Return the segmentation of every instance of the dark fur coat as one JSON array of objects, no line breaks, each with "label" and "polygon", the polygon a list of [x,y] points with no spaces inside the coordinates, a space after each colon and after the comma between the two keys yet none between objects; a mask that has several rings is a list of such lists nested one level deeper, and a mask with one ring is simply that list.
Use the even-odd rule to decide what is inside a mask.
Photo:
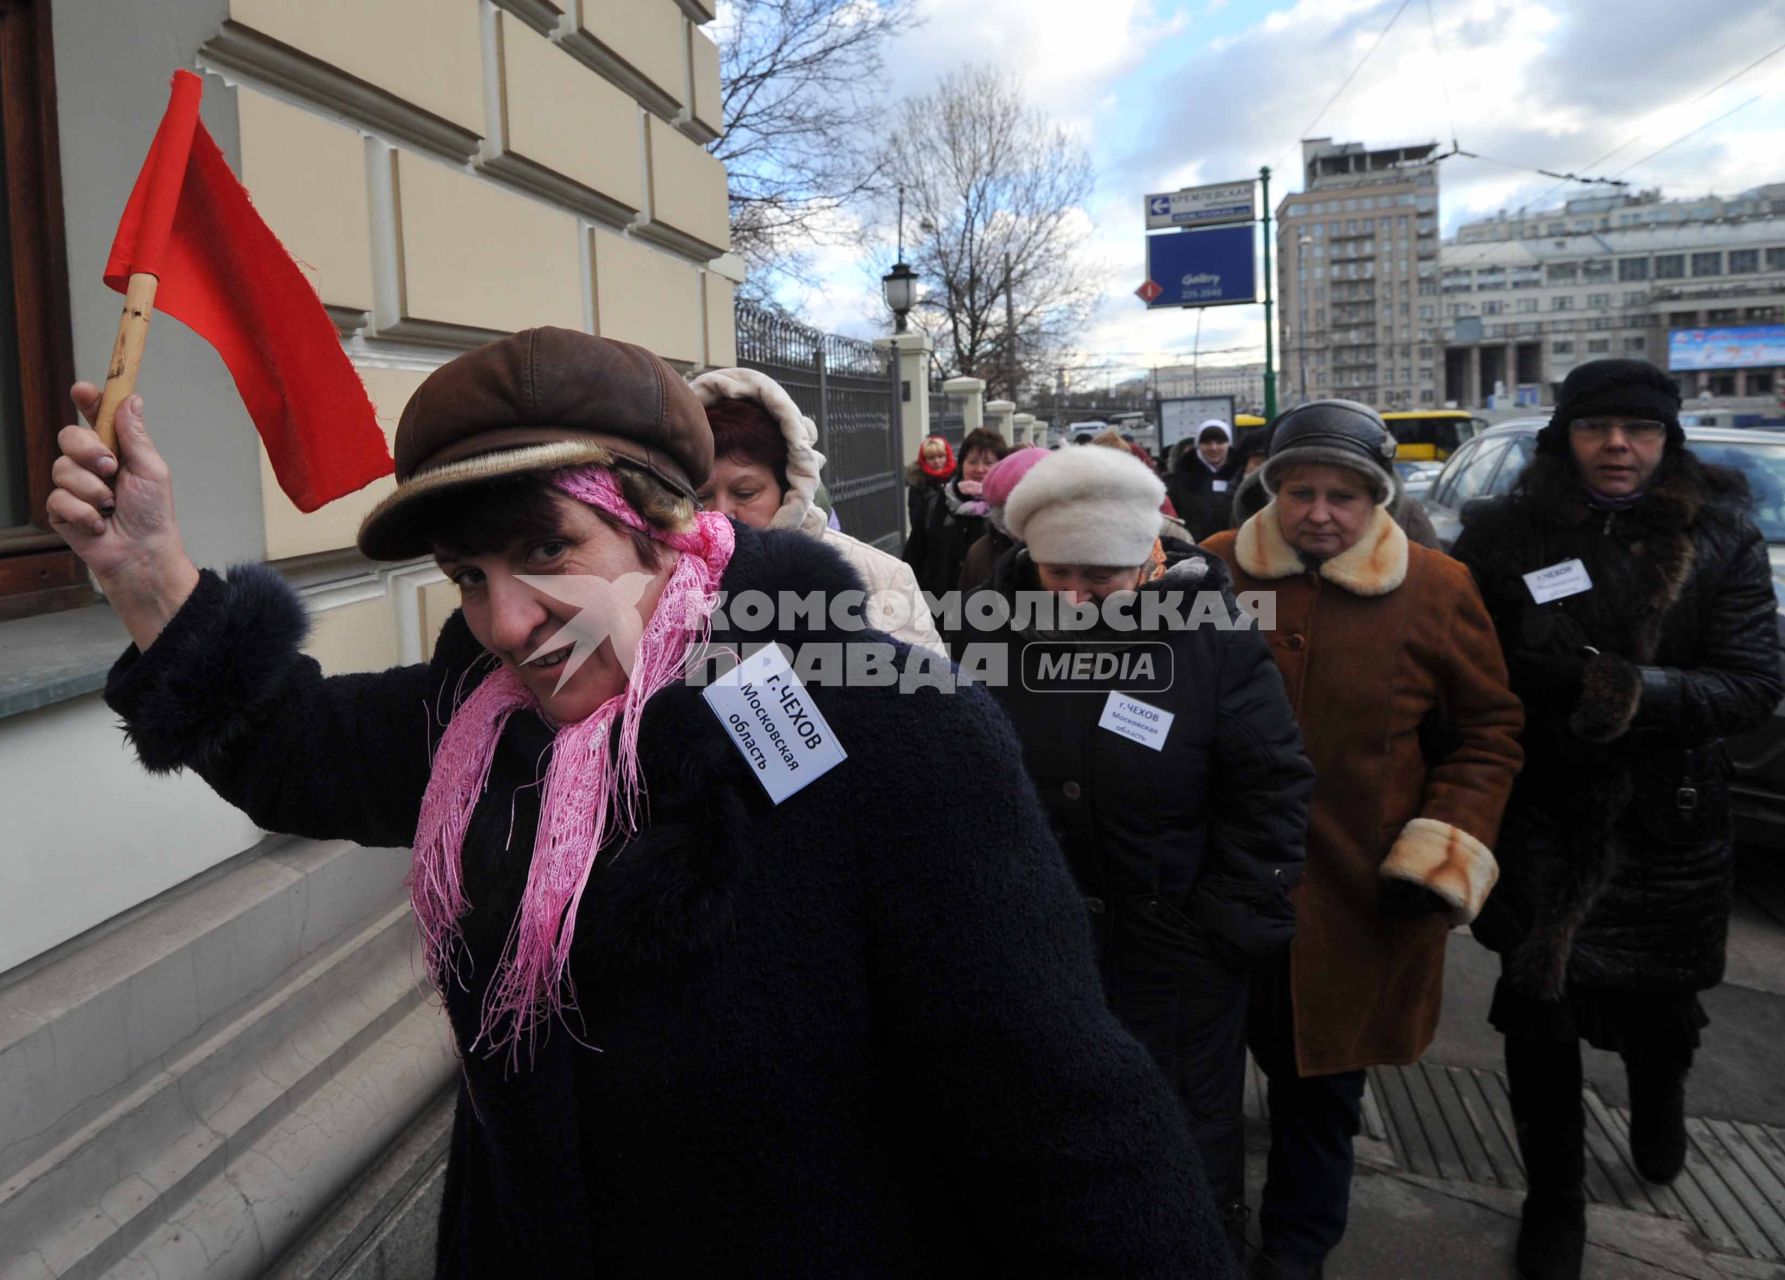
[{"label": "dark fur coat", "polygon": [[[811,690],[849,760],[773,806],[694,687],[677,684],[648,704],[639,739],[651,821],[633,841],[599,859],[581,906],[572,969],[581,1012],[574,1033],[558,1024],[519,1070],[466,1048],[526,877],[550,732],[533,714],[510,719],[465,844],[467,985],[444,993],[464,1064],[441,1220],[439,1274],[445,1277],[1159,1277],[1230,1275],[1231,1263],[1201,1182],[1185,1124],[1165,1083],[1104,1007],[1082,910],[1003,717],[984,693],[824,687]],[[266,829],[400,847],[411,840],[440,727],[492,663],[455,614],[428,665],[326,679],[296,647],[305,629],[301,605],[273,572],[247,567],[224,580],[210,573],[150,650],[121,658],[106,691],[149,768],[192,767]],[[803,534],[739,531],[726,592],[860,588],[837,556]],[[834,638],[828,619],[778,637],[794,646]],[[722,645],[766,638],[720,630]]]},{"label": "dark fur coat", "polygon": [[[1527,705],[1526,763],[1509,804],[1500,845],[1502,879],[1475,927],[1476,937],[1506,955],[1510,980],[1523,993],[1552,1000],[1568,986],[1662,992],[1704,990],[1721,980],[1732,887],[1728,763],[1722,740],[1764,724],[1782,694],[1773,596],[1764,541],[1744,514],[1740,477],[1706,467],[1671,446],[1655,484],[1639,503],[1616,512],[1589,504],[1566,457],[1540,452],[1515,492],[1470,521],[1453,551],[1476,575],[1506,652],[1512,686]],[[1578,558],[1586,566],[1592,589],[1540,606],[1522,575]]]}]

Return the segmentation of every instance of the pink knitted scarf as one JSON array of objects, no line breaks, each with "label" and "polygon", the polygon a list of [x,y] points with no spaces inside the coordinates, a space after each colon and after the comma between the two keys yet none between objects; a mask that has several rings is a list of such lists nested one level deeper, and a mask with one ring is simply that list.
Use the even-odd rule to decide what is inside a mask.
[{"label": "pink knitted scarf", "polygon": [[[522,901],[483,1006],[480,1029],[470,1048],[507,1049],[514,1063],[523,1039],[531,1050],[541,1023],[576,1007],[568,967],[578,908],[598,852],[637,832],[645,790],[637,755],[638,731],[646,701],[681,676],[690,647],[705,645],[722,575],[734,550],[734,532],[723,515],[698,513],[693,531],[673,534],[650,526],[627,504],[610,470],[593,466],[555,474],[557,488],[681,553],[641,638],[626,688],[585,719],[558,727],[546,778],[534,848]],[[417,827],[409,886],[430,975],[440,988],[455,980],[464,945],[459,923],[468,906],[462,878],[462,847],[473,810],[486,787],[496,745],[508,717],[522,707],[544,712],[517,674],[502,666],[489,675],[454,713],[436,752]]]}]

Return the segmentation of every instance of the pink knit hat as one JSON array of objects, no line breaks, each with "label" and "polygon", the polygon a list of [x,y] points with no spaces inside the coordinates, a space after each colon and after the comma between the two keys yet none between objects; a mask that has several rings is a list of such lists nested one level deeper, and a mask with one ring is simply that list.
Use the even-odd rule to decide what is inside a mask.
[{"label": "pink knit hat", "polygon": [[984,478],[982,496],[990,507],[1003,507],[1017,484],[1037,462],[1048,455],[1048,450],[1036,445],[1025,445],[1011,452],[993,466]]}]

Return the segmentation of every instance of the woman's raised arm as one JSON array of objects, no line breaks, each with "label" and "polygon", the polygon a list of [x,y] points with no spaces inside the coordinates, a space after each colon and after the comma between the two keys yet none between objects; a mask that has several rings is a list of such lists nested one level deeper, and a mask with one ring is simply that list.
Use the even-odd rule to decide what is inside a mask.
[{"label": "woman's raised arm", "polygon": [[[444,642],[434,664],[327,678],[300,647],[309,627],[302,601],[275,571],[257,565],[237,567],[227,578],[197,569],[185,550],[174,513],[172,474],[143,427],[142,398],[133,396],[120,408],[116,457],[86,425],[63,428],[47,510],[53,526],[85,561],[134,642],[109,675],[104,698],[120,716],[144,766],[158,772],[192,767],[221,795],[266,830],[375,845],[406,845],[412,838],[430,767],[431,727],[449,715],[462,673],[481,652],[459,623],[460,645]],[[84,382],[73,389],[75,403],[89,419],[98,406],[99,390]],[[450,671],[449,650],[464,665]]]}]

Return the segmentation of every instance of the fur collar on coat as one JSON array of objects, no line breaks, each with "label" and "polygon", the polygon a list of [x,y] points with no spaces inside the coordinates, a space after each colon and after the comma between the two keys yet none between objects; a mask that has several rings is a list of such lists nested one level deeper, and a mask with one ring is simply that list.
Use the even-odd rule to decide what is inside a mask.
[{"label": "fur collar on coat", "polygon": [[[1377,507],[1360,539],[1348,549],[1317,564],[1315,571],[1325,580],[1355,595],[1369,597],[1385,595],[1397,589],[1405,579],[1408,566],[1408,538],[1383,505]],[[1235,558],[1248,575],[1263,580],[1281,579],[1309,572],[1309,563],[1282,535],[1274,500],[1246,521],[1238,531],[1235,544]]]}]

